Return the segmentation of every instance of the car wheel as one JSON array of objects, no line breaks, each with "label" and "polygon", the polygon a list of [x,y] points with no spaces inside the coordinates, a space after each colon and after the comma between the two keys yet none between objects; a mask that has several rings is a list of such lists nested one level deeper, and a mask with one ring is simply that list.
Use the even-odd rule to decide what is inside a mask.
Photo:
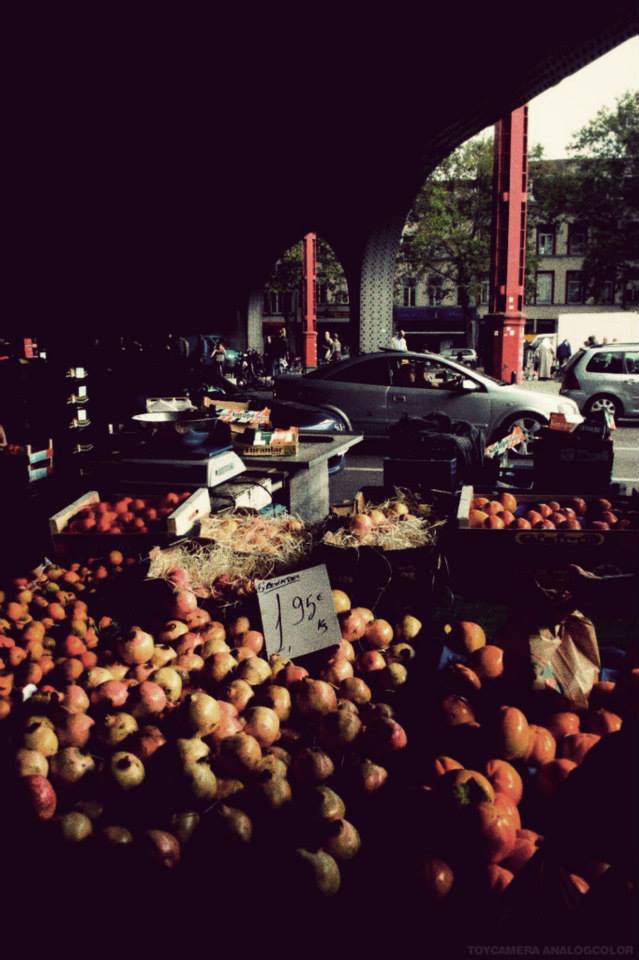
[{"label": "car wheel", "polygon": [[346,414],[338,407],[328,404],[320,404],[319,407],[323,410],[329,412],[337,421],[341,421],[343,430],[343,432],[352,433],[353,431],[352,423]]},{"label": "car wheel", "polygon": [[329,458],[327,465],[328,473],[329,477],[339,472],[344,468],[346,459],[344,453],[336,456]]},{"label": "car wheel", "polygon": [[519,426],[522,430],[524,434],[524,440],[510,451],[513,456],[519,458],[532,456],[534,440],[541,430],[548,422],[543,416],[532,413],[525,413],[508,421],[503,430],[501,436],[511,433],[515,426]]},{"label": "car wheel", "polygon": [[613,397],[609,395],[602,395],[591,398],[588,402],[585,409],[586,416],[595,413],[601,412],[608,413],[615,418],[622,416],[623,411],[620,403]]}]

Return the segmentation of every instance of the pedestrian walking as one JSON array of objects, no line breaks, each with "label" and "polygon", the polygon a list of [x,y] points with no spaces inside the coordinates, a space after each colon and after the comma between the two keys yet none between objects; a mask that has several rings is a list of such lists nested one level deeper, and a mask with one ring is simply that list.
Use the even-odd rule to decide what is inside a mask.
[{"label": "pedestrian walking", "polygon": [[273,338],[271,335],[267,335],[264,343],[263,362],[264,370],[269,376],[273,376],[274,362],[274,351]]},{"label": "pedestrian walking", "polygon": [[288,343],[285,329],[281,328],[273,344],[273,376],[279,375],[287,369],[288,365]]},{"label": "pedestrian walking", "polygon": [[216,345],[212,357],[218,377],[223,377],[226,358],[226,350],[223,343],[220,339]]},{"label": "pedestrian walking", "polygon": [[568,340],[564,338],[559,345],[557,349],[557,359],[561,370],[572,355],[572,349]]},{"label": "pedestrian walking", "polygon": [[325,331],[324,335],[322,359],[324,363],[328,363],[331,361],[333,354],[333,340],[329,331]]},{"label": "pedestrian walking", "polygon": [[541,342],[537,350],[539,366],[539,380],[547,380],[551,379],[554,359],[554,351],[549,339],[546,336]]},{"label": "pedestrian walking", "polygon": [[397,330],[391,339],[391,349],[396,350],[407,351],[407,342],[405,336],[405,332],[402,330]]}]

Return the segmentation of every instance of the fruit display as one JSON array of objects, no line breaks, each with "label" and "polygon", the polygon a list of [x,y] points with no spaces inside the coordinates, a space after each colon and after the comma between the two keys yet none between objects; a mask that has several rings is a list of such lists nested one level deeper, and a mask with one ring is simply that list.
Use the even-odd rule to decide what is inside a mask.
[{"label": "fruit display", "polygon": [[170,584],[191,589],[199,597],[231,602],[254,592],[256,579],[282,574],[300,563],[310,554],[313,543],[312,529],[297,517],[288,515],[269,517],[238,511],[212,515],[201,520],[199,541],[189,540],[162,550],[156,549],[151,552],[150,577],[165,580]]},{"label": "fruit display", "polygon": [[580,497],[538,500],[516,496],[505,491],[492,499],[487,496],[472,496],[467,516],[462,519],[472,529],[511,530],[610,531],[634,530],[639,529],[639,511],[626,505],[617,505],[605,498],[584,498]]},{"label": "fruit display", "polygon": [[[473,620],[451,620],[444,629],[431,628],[409,611],[387,619],[354,604],[346,591],[332,590],[342,640],[298,663],[266,652],[261,625],[249,604],[240,612],[196,594],[183,566],[160,580],[151,606],[132,599],[119,623],[95,609],[101,580],[124,590],[128,563],[118,550],[103,564],[44,565],[28,577],[14,579],[0,594],[0,738],[9,767],[4,794],[16,830],[35,830],[54,850],[81,851],[82,863],[118,863],[166,877],[213,864],[216,881],[229,898],[262,897],[275,877],[284,897],[341,903],[370,902],[390,883],[398,902],[471,913],[495,909],[543,846],[556,799],[593,749],[620,731],[636,708],[637,666],[630,655],[615,680],[598,681],[579,709],[560,692],[535,690],[524,684],[508,643]],[[576,897],[583,897],[610,864],[582,855],[562,863]],[[443,644],[455,654],[452,661],[430,670],[428,650]]]},{"label": "fruit display", "polygon": [[80,508],[63,528],[65,534],[145,534],[166,530],[166,519],[175,511],[177,507],[191,496],[190,490],[179,493],[169,492],[161,496],[123,496],[113,501],[103,500],[88,503]]},{"label": "fruit display", "polygon": [[322,543],[328,546],[343,548],[369,546],[387,550],[399,550],[425,546],[435,543],[438,528],[446,522],[438,516],[431,504],[422,501],[417,495],[398,489],[396,495],[375,503],[357,498],[351,516],[329,519],[328,527],[322,538]]},{"label": "fruit display", "polygon": [[[394,627],[366,610],[352,609],[346,595],[335,593],[344,639],[321,654],[312,676],[307,669],[276,656],[263,659],[264,638],[245,616],[216,621],[187,588],[167,591],[167,605],[155,623],[118,625],[105,616],[95,623],[78,589],[87,573],[47,566],[29,583],[15,580],[3,600],[2,640],[9,667],[2,670],[3,731],[11,738],[19,801],[36,821],[45,821],[64,843],[121,843],[123,834],[155,863],[170,870],[179,864],[183,846],[201,835],[246,844],[256,834],[281,829],[293,872],[299,871],[312,889],[329,896],[338,892],[341,872],[357,854],[362,841],[356,824],[350,820],[349,797],[364,798],[385,786],[393,756],[407,747],[407,733],[383,699],[404,685],[416,650],[410,643],[422,626],[413,617]],[[68,590],[50,589],[60,581]]]}]

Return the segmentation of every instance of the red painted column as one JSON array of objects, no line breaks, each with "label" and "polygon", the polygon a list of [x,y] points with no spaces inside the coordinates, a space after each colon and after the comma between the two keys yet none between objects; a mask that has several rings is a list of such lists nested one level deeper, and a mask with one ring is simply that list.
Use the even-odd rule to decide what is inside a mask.
[{"label": "red painted column", "polygon": [[528,107],[523,106],[495,124],[493,188],[493,220],[491,245],[490,314],[485,318],[490,327],[492,348],[490,360],[492,374],[508,382],[520,382],[522,378],[525,324],[524,299],[527,228],[528,173],[527,144]]},{"label": "red painted column", "polygon": [[303,361],[305,370],[317,367],[317,341],[316,318],[316,234],[308,233],[303,238],[303,304],[304,308],[303,319]]}]

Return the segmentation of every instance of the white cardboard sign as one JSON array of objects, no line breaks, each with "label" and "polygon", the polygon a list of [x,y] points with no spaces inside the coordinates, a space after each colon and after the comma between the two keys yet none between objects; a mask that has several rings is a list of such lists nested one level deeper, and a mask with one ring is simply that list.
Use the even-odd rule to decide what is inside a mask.
[{"label": "white cardboard sign", "polygon": [[267,654],[276,654],[291,658],[300,657],[339,643],[341,639],[340,627],[334,607],[328,574],[325,564],[267,580],[258,580],[256,584]]}]

